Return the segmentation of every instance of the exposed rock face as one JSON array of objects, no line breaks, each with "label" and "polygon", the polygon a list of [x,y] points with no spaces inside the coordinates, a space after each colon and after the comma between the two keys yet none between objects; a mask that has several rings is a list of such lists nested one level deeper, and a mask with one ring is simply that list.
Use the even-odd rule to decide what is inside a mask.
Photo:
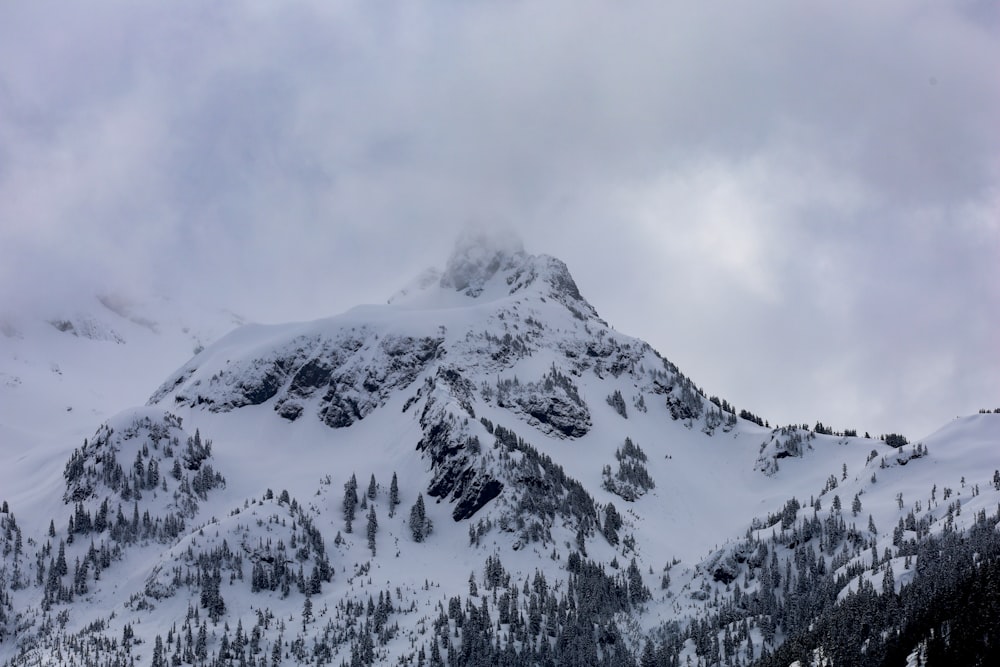
[{"label": "exposed rock face", "polygon": [[[300,337],[283,346],[272,349],[256,357],[227,363],[207,379],[197,374],[194,366],[183,369],[154,395],[150,402],[157,403],[173,392],[175,404],[202,405],[215,412],[226,412],[239,407],[262,404],[275,399],[274,409],[284,418],[294,421],[307,411],[307,402],[323,422],[334,428],[346,427],[362,419],[383,403],[394,389],[408,386],[437,354],[443,341],[441,337],[384,336],[376,341],[375,336],[349,332],[328,338]],[[321,396],[318,401],[312,400],[316,394]]]},{"label": "exposed rock face", "polygon": [[584,435],[588,432],[590,425],[589,413],[584,404],[577,404],[562,397],[551,395],[531,395],[519,400],[519,404],[522,409],[541,424],[567,437],[579,437]]},{"label": "exposed rock face", "polygon": [[373,364],[348,363],[332,369],[329,374],[321,367],[307,371],[312,383],[325,382],[327,389],[320,402],[319,417],[328,425],[335,428],[344,427],[362,419],[383,403],[393,390],[409,386],[436,355],[442,343],[440,338],[418,338],[406,336],[397,338],[383,338]]},{"label": "exposed rock face", "polygon": [[589,409],[579,394],[575,385],[568,376],[552,368],[540,381],[523,384],[515,381],[500,383],[497,388],[497,405],[528,416],[532,419],[532,423],[544,432],[566,437],[575,438],[585,435],[591,427],[591,419]]},{"label": "exposed rock face", "polygon": [[433,475],[428,491],[429,496],[454,501],[453,518],[458,521],[470,518],[503,491],[505,485],[493,476],[485,467],[479,465],[482,446],[478,438],[468,433],[468,421],[461,421],[448,409],[448,405],[462,404],[462,395],[456,399],[453,393],[458,386],[460,392],[466,388],[466,381],[455,370],[438,372],[440,383],[429,379],[423,390],[428,399],[420,419],[424,434],[416,448],[426,453],[430,459]]},{"label": "exposed rock face", "polygon": [[749,562],[758,567],[763,564],[763,559],[755,551],[754,547],[746,543],[738,543],[719,550],[710,556],[702,563],[702,567],[711,575],[712,580],[724,584],[729,584],[737,578],[742,570],[742,566]]}]

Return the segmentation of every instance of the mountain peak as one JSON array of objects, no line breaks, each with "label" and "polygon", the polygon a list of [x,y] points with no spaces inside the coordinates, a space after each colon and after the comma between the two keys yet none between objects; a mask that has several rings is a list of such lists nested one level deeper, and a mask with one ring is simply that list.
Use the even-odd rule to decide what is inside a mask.
[{"label": "mountain peak", "polygon": [[495,230],[478,229],[464,231],[459,237],[447,262],[445,271],[440,278],[441,287],[453,289],[471,296],[478,296],[482,291],[485,284],[499,271],[512,268],[526,257],[522,242],[516,234],[509,230]]},{"label": "mountain peak", "polygon": [[597,317],[597,313],[581,294],[565,263],[549,255],[531,255],[526,252],[519,237],[512,230],[480,229],[464,231],[458,238],[443,272],[436,269],[428,269],[389,299],[388,303],[399,306],[426,308],[450,307],[483,303],[518,295],[534,294],[543,300],[552,299],[568,308],[578,318]]}]

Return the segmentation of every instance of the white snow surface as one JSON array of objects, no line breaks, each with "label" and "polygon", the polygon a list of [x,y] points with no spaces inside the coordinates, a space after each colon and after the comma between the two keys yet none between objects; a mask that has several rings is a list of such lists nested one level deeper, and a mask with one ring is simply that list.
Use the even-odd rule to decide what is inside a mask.
[{"label": "white snow surface", "polygon": [[[65,638],[100,623],[106,636],[120,639],[127,623],[139,640],[130,654],[148,664],[156,635],[166,636],[198,602],[197,589],[172,585],[174,572],[191,568],[196,550],[227,547],[244,555],[241,580],[224,571],[225,624],[250,629],[263,608],[288,621],[283,640],[314,639],[324,623],[338,618],[337,605],[391,591],[399,633],[378,653],[385,664],[409,655],[450,595],[468,595],[470,572],[481,578],[486,557],[497,553],[514,579],[541,570],[551,582],[562,581],[576,530],[571,519],[555,517],[544,540],[532,543],[517,529],[504,530],[520,491],[491,453],[494,439],[480,419],[511,430],[581,484],[600,507],[614,503],[635,546],[612,545],[597,531],[586,537],[588,557],[605,564],[635,560],[653,596],[629,622],[637,650],[643,634],[673,619],[685,625],[709,604],[694,591],[725,591],[713,572],[751,531],[765,537],[775,529],[762,521],[794,496],[801,502],[800,516],[812,515],[809,498],[820,499],[824,517],[838,494],[848,521],[864,531],[871,514],[880,550],[890,543],[895,524],[920,501],[920,512],[944,517],[946,486],[962,504],[960,527],[982,509],[993,512],[1000,496],[991,483],[1000,433],[1000,414],[983,414],[958,419],[899,451],[871,438],[805,435],[800,456],[777,456],[779,433],[742,419],[714,422],[716,407],[677,369],[642,341],[613,331],[580,295],[565,265],[552,257],[528,255],[514,239],[464,238],[443,272],[429,271],[383,305],[367,305],[315,322],[242,326],[209,343],[239,321],[223,311],[193,312],[165,301],[141,308],[106,297],[45,319],[5,319],[0,342],[0,438],[6,463],[0,471],[0,500],[7,501],[26,542],[20,566],[27,581],[33,581],[36,549],[66,539],[75,502],[66,500],[65,469],[70,453],[107,426],[120,435],[135,424],[180,418],[179,443],[195,434],[212,442],[210,464],[226,483],[207,492],[181,534],[169,543],[148,538],[131,546],[74,601],[41,612],[42,588],[31,584],[13,591],[0,662],[56,665],[59,646],[40,638],[45,619],[67,611],[58,636]],[[303,595],[251,591],[248,580],[258,546],[302,540],[301,515],[320,531],[334,575],[311,600],[315,620],[302,622]],[[459,499],[431,497],[428,489],[442,477],[425,442],[430,424],[450,424],[454,437],[482,446],[481,463],[467,443],[458,451],[471,468],[505,483],[503,490],[468,518],[453,519]],[[627,437],[643,449],[654,487],[632,503],[603,489],[601,475]],[[365,535],[366,511],[359,508],[352,533],[346,533],[342,507],[344,485],[353,474],[364,497],[371,475],[376,479],[376,555],[370,553]],[[148,429],[120,441],[119,461],[127,469],[145,443],[166,477],[171,458],[150,443]],[[136,506],[155,515],[169,511],[179,484],[168,476],[169,490],[146,490]],[[434,531],[419,544],[411,536],[408,511],[422,493]],[[84,557],[92,539],[100,544],[106,535],[89,535],[66,546],[67,561]],[[692,388],[701,413],[675,418],[686,386]],[[579,429],[538,414],[538,406],[576,418]],[[389,482],[398,476],[400,504],[390,518]],[[493,525],[473,547],[469,527],[487,520]],[[218,651],[224,628],[210,625],[209,649]],[[102,496],[121,501],[99,488],[85,506],[95,512]],[[0,575],[10,579],[17,557],[0,561]],[[617,391],[624,398],[625,418],[607,400]],[[892,561],[898,587],[907,583],[902,562]],[[337,647],[334,663],[351,658],[346,644]],[[855,519],[849,509],[856,493],[864,507]],[[669,589],[659,587],[665,567],[671,572]],[[297,508],[277,499],[287,489]],[[300,560],[307,570],[317,562],[315,554]],[[912,458],[917,442],[928,453]],[[277,641],[274,627],[261,641]],[[832,475],[838,487],[823,491]]]}]

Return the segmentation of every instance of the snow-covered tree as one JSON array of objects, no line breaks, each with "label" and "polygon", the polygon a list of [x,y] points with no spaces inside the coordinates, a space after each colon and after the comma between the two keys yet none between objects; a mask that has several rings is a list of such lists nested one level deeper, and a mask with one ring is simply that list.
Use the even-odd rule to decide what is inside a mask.
[{"label": "snow-covered tree", "polygon": [[345,523],[345,532],[352,533],[352,526],[358,501],[356,476],[353,474],[345,485],[345,492],[343,502],[343,512]]},{"label": "snow-covered tree", "polygon": [[426,515],[426,511],[422,494],[418,494],[417,500],[411,509],[410,516],[410,528],[413,539],[417,542],[423,542],[425,538],[429,535],[432,529],[432,524],[430,520]]},{"label": "snow-covered tree", "polygon": [[371,505],[369,511],[367,519],[367,527],[366,531],[368,546],[374,557],[376,554],[376,535],[378,527],[378,523],[375,511],[374,505]]},{"label": "snow-covered tree", "polygon": [[393,517],[395,513],[395,508],[400,504],[397,476],[395,472],[393,472],[390,486],[389,497],[389,516]]}]

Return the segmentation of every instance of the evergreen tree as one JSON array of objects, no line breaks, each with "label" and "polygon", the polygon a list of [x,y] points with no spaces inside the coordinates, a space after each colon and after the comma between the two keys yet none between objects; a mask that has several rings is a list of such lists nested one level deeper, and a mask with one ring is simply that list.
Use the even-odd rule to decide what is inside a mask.
[{"label": "evergreen tree", "polygon": [[377,497],[377,487],[376,480],[373,473],[370,478],[370,480],[367,491],[367,495],[368,499],[373,500]]},{"label": "evergreen tree", "polygon": [[396,507],[400,504],[397,476],[395,472],[393,472],[390,488],[389,502],[390,500],[389,515],[390,517],[394,516]]},{"label": "evergreen tree", "polygon": [[158,464],[155,458],[151,458],[147,470],[147,480],[148,488],[155,489],[160,481]]},{"label": "evergreen tree", "polygon": [[617,545],[619,541],[618,532],[622,525],[622,520],[613,503],[609,503],[605,511],[604,532],[605,537],[611,545]]},{"label": "evergreen tree", "polygon": [[368,546],[372,553],[372,557],[376,555],[376,536],[378,525],[374,505],[372,505],[369,510],[367,521],[367,534]]},{"label": "evergreen tree", "polygon": [[65,555],[65,541],[61,540],[59,545],[58,554],[55,563],[55,572],[59,577],[66,575],[68,572],[68,566]]},{"label": "evergreen tree", "polygon": [[301,615],[303,622],[303,630],[305,630],[305,626],[312,620],[313,614],[313,604],[310,596],[306,596],[303,605],[303,609]]},{"label": "evergreen tree", "polygon": [[195,648],[195,654],[197,658],[203,661],[207,658],[208,653],[207,652],[207,624],[203,620],[199,628]]},{"label": "evergreen tree", "polygon": [[410,528],[413,539],[417,542],[422,542],[431,531],[432,525],[430,519],[426,517],[425,506],[422,494],[418,494],[418,497],[410,512]]},{"label": "evergreen tree", "polygon": [[345,524],[345,532],[352,533],[352,526],[358,501],[356,476],[353,473],[351,477],[345,485],[345,492],[343,502],[343,509]]}]

